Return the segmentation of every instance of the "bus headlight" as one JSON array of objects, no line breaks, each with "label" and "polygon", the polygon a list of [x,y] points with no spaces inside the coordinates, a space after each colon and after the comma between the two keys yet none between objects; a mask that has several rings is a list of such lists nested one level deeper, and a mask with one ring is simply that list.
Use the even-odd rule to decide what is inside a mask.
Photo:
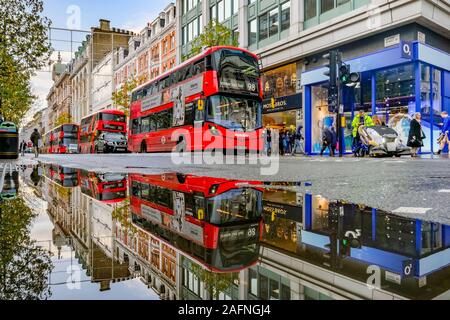
[{"label": "bus headlight", "polygon": [[218,128],[214,126],[209,126],[209,129],[214,136],[220,136],[220,132],[216,129]]}]

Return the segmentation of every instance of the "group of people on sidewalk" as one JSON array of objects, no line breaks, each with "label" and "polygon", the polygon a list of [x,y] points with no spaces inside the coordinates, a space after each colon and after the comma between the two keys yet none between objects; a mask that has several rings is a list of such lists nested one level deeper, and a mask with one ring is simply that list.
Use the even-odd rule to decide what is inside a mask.
[{"label": "group of people on sidewalk", "polygon": [[[305,154],[305,150],[303,144],[304,138],[302,132],[302,126],[299,126],[297,130],[281,130],[279,134],[279,155],[294,155],[298,152]],[[412,149],[411,156],[416,158],[419,151],[424,145],[424,141],[426,137],[422,128],[422,119],[421,113],[415,113],[412,118],[408,137],[407,146]],[[362,108],[355,117],[352,122],[353,149],[356,155],[355,147],[359,144],[359,129],[362,126],[368,127],[377,126],[387,126],[377,115],[369,116]],[[338,145],[338,139],[336,129],[332,126],[326,126],[322,132],[322,146],[320,154],[322,156],[328,148],[331,157],[335,156]],[[450,144],[450,118],[448,112],[444,111],[441,115],[443,122],[440,136],[438,140],[439,146],[439,150],[434,154],[438,155],[441,154],[445,147]],[[272,152],[273,132],[268,126],[265,131],[265,153],[269,155]]]},{"label": "group of people on sidewalk", "polygon": [[[296,130],[280,130],[278,138],[279,154],[282,156],[289,155],[294,156],[298,153],[305,154],[303,143],[304,139],[302,132],[303,127],[299,126]],[[273,150],[273,132],[268,126],[265,131],[265,142],[264,151],[266,155],[271,155]]]},{"label": "group of people on sidewalk", "polygon": [[[427,138],[422,127],[422,116],[420,112],[418,112],[413,115],[410,125],[407,146],[412,149],[411,156],[413,157],[417,157],[419,151],[424,145],[424,140]],[[371,117],[366,114],[364,110],[360,110],[352,122],[353,134],[353,145],[355,146],[358,142],[360,138],[359,135],[359,127],[364,126],[368,127],[375,126],[385,126],[386,124],[381,121],[377,115]],[[443,124],[438,142],[440,146],[436,155],[441,154],[446,145],[450,145],[449,135],[450,129],[450,118],[448,112],[445,111],[440,114],[443,120]]]}]

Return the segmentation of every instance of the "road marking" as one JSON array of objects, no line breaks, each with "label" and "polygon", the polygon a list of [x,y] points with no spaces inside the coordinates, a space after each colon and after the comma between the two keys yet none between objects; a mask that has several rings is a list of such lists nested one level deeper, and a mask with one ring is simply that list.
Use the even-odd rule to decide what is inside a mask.
[{"label": "road marking", "polygon": [[440,193],[450,193],[450,189],[443,189],[441,190],[437,191]]},{"label": "road marking", "polygon": [[412,207],[401,207],[393,211],[393,213],[403,213],[403,214],[407,213],[414,214],[425,214],[429,211],[433,209],[431,208]]}]

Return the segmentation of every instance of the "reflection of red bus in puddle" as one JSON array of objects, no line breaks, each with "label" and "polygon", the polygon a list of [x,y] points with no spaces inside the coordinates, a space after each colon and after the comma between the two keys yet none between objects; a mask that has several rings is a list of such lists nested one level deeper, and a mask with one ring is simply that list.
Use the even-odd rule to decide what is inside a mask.
[{"label": "reflection of red bus in puddle", "polygon": [[89,172],[84,170],[80,170],[81,188],[82,193],[96,200],[106,203],[112,204],[121,202],[125,200],[127,195],[127,178],[126,174],[114,173],[101,173]]},{"label": "reflection of red bus in puddle", "polygon": [[80,182],[79,170],[77,169],[56,165],[53,165],[47,164],[49,165],[44,165],[44,175],[49,179],[59,185],[65,188],[73,188],[79,186]]},{"label": "reflection of red bus in puddle", "polygon": [[224,179],[181,175],[173,173],[161,175],[130,175],[130,184],[131,210],[133,223],[156,237],[165,241],[211,271],[218,272],[234,272],[253,265],[258,260],[262,227],[262,191],[255,187],[260,183],[254,182],[233,181]]}]

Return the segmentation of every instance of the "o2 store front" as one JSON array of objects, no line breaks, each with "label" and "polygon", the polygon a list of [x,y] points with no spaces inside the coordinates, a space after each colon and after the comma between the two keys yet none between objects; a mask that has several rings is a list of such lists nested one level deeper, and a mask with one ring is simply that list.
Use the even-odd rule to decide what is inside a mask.
[{"label": "o2 store front", "polygon": [[[343,93],[344,115],[346,119],[346,126],[343,130],[345,139],[346,152],[351,154],[352,144],[352,130],[351,123],[355,115],[360,108],[364,108],[369,115],[378,115],[383,122],[397,131],[402,142],[406,145],[409,132],[411,117],[415,112],[422,112],[422,125],[426,138],[421,153],[437,152],[439,146],[436,141],[439,135],[442,124],[441,111],[450,111],[450,55],[440,50],[419,42],[401,42],[399,45],[346,61],[351,67],[352,72],[360,72],[361,80],[359,84],[353,88],[345,87]],[[336,123],[336,115],[328,111],[328,80],[324,73],[324,67],[302,73],[302,83],[304,87],[305,125],[305,148],[307,153],[311,155],[318,154],[321,148],[322,132],[325,126],[330,126]]]}]

